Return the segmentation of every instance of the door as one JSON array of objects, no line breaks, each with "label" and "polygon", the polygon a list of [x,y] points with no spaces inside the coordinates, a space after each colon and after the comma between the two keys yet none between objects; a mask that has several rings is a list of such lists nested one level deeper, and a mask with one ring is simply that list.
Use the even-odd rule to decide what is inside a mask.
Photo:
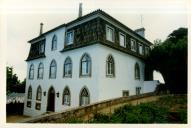
[{"label": "door", "polygon": [[47,106],[47,111],[53,111],[54,113],[55,109],[55,91],[53,87],[51,87],[48,92]]}]

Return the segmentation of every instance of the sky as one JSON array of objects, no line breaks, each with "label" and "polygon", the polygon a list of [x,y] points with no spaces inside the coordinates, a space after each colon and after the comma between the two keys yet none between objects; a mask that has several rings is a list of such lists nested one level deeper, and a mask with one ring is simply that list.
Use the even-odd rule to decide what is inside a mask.
[{"label": "sky", "polygon": [[[146,29],[145,34],[146,39],[152,42],[156,39],[161,39],[163,42],[169,34],[180,27],[187,27],[187,2],[183,0],[162,0],[158,1],[152,0],[101,0],[62,0],[52,1],[46,0],[46,2],[42,0],[37,2],[29,0],[25,1],[26,0],[19,0],[15,1],[7,0],[0,5],[4,19],[3,24],[7,26],[5,27],[6,31],[6,65],[14,67],[14,71],[18,76],[21,81],[26,77],[26,70],[27,66],[26,59],[29,52],[30,44],[26,42],[38,36],[39,34],[40,23],[43,22],[44,24],[43,31],[45,32],[55,27],[73,20],[78,17],[78,7],[80,2],[82,1],[83,15],[87,14],[97,9],[101,9],[127,26],[133,30],[134,30],[143,26]],[[155,72],[153,77],[163,82],[163,80],[161,76]],[[142,16],[142,24],[141,21],[141,14]]]}]

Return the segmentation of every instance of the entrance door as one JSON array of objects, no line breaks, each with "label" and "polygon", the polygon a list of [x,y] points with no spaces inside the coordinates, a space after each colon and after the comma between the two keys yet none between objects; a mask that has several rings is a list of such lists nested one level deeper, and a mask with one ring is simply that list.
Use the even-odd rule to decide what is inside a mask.
[{"label": "entrance door", "polygon": [[47,111],[53,111],[54,113],[55,109],[55,91],[53,87],[51,87],[48,92],[48,96],[47,105]]}]

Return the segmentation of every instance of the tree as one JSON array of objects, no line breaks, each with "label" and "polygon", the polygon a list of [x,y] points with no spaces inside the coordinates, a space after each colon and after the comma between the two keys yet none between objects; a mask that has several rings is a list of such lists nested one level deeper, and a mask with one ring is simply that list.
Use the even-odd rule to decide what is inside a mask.
[{"label": "tree", "polygon": [[159,71],[162,75],[164,79],[165,83],[167,87],[171,93],[187,93],[187,28],[179,28],[171,33],[164,42],[158,41],[154,44],[149,56],[148,56],[147,60],[148,64],[152,67],[152,71],[153,70]]},{"label": "tree", "polygon": [[13,74],[13,67],[6,67],[7,77],[7,81],[6,79],[7,85],[7,93],[13,92],[24,93],[25,91],[26,78],[23,82],[19,82],[21,81],[19,80],[17,75],[15,74]]}]

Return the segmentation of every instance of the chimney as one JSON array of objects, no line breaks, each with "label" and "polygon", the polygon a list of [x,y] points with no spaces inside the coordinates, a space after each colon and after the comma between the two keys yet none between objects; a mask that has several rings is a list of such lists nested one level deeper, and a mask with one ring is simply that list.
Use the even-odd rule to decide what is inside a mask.
[{"label": "chimney", "polygon": [[43,32],[43,23],[40,23],[40,34],[39,34],[40,36]]},{"label": "chimney", "polygon": [[136,33],[143,37],[145,37],[145,28],[141,27],[143,28],[141,28],[134,30]]},{"label": "chimney", "polygon": [[79,13],[78,17],[79,19],[82,15],[82,3],[80,3],[79,6]]}]

